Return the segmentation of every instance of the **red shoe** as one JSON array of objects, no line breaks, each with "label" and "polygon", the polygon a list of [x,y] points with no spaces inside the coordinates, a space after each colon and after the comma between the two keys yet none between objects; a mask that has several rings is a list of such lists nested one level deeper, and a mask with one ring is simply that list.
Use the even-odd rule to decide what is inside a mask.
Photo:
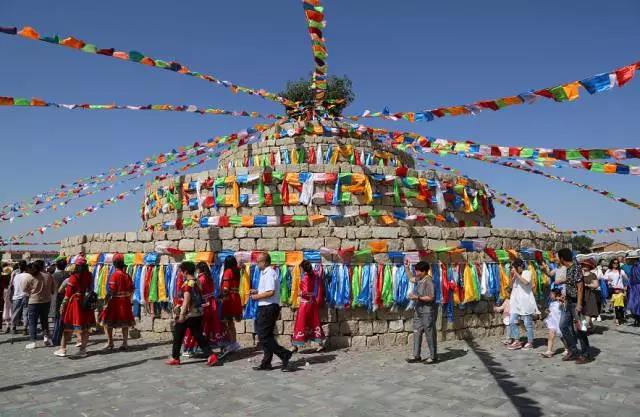
[{"label": "red shoe", "polygon": [[180,359],[169,358],[165,363],[166,365],[173,366],[178,366],[181,364]]},{"label": "red shoe", "polygon": [[207,362],[207,366],[214,366],[218,364],[218,356],[215,354],[211,354],[208,358]]}]

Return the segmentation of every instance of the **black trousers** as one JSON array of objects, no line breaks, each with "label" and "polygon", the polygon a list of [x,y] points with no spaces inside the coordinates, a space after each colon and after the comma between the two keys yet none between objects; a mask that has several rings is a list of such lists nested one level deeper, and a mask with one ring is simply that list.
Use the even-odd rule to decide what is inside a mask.
[{"label": "black trousers", "polygon": [[49,338],[49,328],[48,317],[50,309],[50,303],[40,303],[36,304],[28,304],[28,324],[30,340],[35,343],[37,336],[37,325],[38,321],[39,321],[45,337]]},{"label": "black trousers", "polygon": [[263,349],[264,354],[261,365],[266,366],[270,366],[274,354],[278,356],[281,360],[291,354],[289,351],[278,344],[274,334],[275,325],[280,313],[280,307],[277,303],[264,306],[259,306],[257,311],[256,326],[256,330],[258,337]]},{"label": "black trousers", "polygon": [[200,348],[208,357],[212,352],[202,332],[202,316],[198,317],[193,317],[187,318],[184,322],[180,323],[176,322],[174,326],[172,356],[175,359],[179,359],[181,347],[186,333],[186,330],[189,329],[192,335],[196,340]]},{"label": "black trousers", "polygon": [[615,307],[614,309],[615,311],[615,316],[617,321],[618,319],[618,322],[622,322],[625,321],[625,311],[624,313],[625,307]]}]

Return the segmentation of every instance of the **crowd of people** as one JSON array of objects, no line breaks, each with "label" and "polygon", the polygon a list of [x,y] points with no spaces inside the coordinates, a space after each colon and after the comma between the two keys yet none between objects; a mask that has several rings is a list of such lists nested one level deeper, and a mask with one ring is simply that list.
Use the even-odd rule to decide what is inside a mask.
[{"label": "crowd of people", "polygon": [[[77,255],[73,265],[68,266],[65,258],[48,267],[43,261],[32,262],[20,261],[15,268],[4,263],[0,280],[4,305],[1,325],[6,326],[5,333],[17,334],[17,327],[23,326],[25,335],[29,336],[28,350],[37,347],[39,322],[45,346],[59,346],[53,354],[64,358],[68,353],[68,345],[75,333],[79,356],[86,356],[90,330],[100,326],[108,338],[103,350],[115,350],[113,331],[120,328],[123,342],[117,350],[127,350],[129,330],[135,325],[132,304],[133,280],[127,273],[123,254],[114,254],[112,262],[115,269],[108,281],[108,294],[104,305],[100,305],[93,287],[93,278],[85,257]],[[559,263],[553,270],[545,264],[540,265],[544,274],[552,277],[545,322],[548,328],[547,350],[540,354],[548,359],[555,355],[555,339],[560,338],[564,347],[563,360],[583,364],[594,360],[588,336],[596,321],[604,320],[607,313],[613,313],[616,326],[625,323],[628,313],[633,319],[632,326],[640,326],[640,261],[637,255],[613,259],[607,264],[602,260],[598,266],[592,259],[576,260],[569,248],[557,252]],[[239,290],[241,267],[232,255],[225,259],[219,294],[216,290],[209,266],[205,263],[182,262],[179,266],[180,274],[173,306],[173,347],[167,365],[181,365],[181,356],[205,355],[209,366],[220,364],[223,357],[240,349],[234,324],[243,318],[243,308]],[[289,362],[297,348],[311,342],[318,344],[318,352],[324,348],[325,337],[319,317],[319,301],[322,296],[322,280],[309,261],[302,261],[301,267],[303,274],[300,284],[300,305],[297,311],[292,338],[293,351],[278,345],[275,335],[276,322],[280,315],[280,276],[273,267],[268,253],[262,253],[257,260],[259,278],[257,287],[250,290],[250,298],[256,308],[255,330],[264,353],[261,363],[253,369],[260,371],[271,370],[273,355],[280,357],[283,371],[290,371]],[[506,291],[508,296],[493,310],[502,314],[506,330],[505,347],[510,350],[529,350],[534,348],[533,317],[541,314],[532,289],[532,275],[522,259],[515,259],[510,266],[510,284]],[[412,269],[408,262],[406,270],[413,287],[409,296],[414,312],[414,344],[409,363],[433,363],[438,362],[436,328],[438,310],[429,262],[419,262]],[[423,361],[421,353],[423,334],[426,338],[429,354]],[[526,330],[526,342],[520,340],[520,322]],[[221,355],[212,353],[214,347],[221,347]],[[49,330],[49,317],[53,317],[53,332]]]},{"label": "crowd of people", "polygon": [[[545,323],[548,329],[547,350],[540,354],[547,359],[555,355],[555,339],[560,338],[564,348],[562,361],[574,361],[579,364],[591,362],[594,358],[588,336],[594,327],[594,322],[602,321],[605,313],[615,312],[614,321],[617,327],[626,322],[627,314],[633,319],[632,326],[640,326],[640,260],[637,254],[611,260],[608,264],[603,259],[598,266],[594,260],[588,258],[577,261],[570,249],[563,249],[558,252],[559,266],[552,270],[545,264],[541,265],[543,273],[553,278]],[[508,292],[509,296],[500,306],[495,307],[495,312],[502,312],[507,330],[507,336],[504,343],[509,350],[528,350],[533,348],[533,316],[540,314],[532,289],[531,273],[524,269],[524,263],[520,260],[516,260],[512,263],[511,274],[511,285]],[[519,339],[519,322],[524,324],[527,334],[527,342],[523,345]]]}]

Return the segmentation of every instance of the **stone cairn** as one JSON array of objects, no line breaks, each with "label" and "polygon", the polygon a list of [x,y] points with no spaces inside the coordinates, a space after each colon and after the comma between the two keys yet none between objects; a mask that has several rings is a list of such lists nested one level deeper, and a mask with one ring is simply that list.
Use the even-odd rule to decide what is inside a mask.
[{"label": "stone cairn", "polygon": [[[238,147],[221,155],[218,169],[167,179],[148,188],[143,206],[143,232],[102,233],[68,237],[61,242],[61,252],[66,255],[85,253],[147,253],[170,247],[186,252],[253,251],[275,251],[367,249],[372,242],[386,240],[389,251],[418,251],[458,245],[461,239],[483,239],[489,248],[506,249],[536,248],[542,250],[556,250],[569,244],[569,237],[562,234],[491,228],[491,214],[478,209],[470,213],[464,206],[447,204],[447,213],[436,213],[431,202],[409,197],[403,198],[401,208],[394,204],[393,185],[384,181],[372,184],[373,191],[380,194],[371,201],[366,201],[362,194],[352,193],[350,202],[335,206],[330,202],[313,200],[311,204],[255,205],[201,204],[214,198],[226,202],[234,192],[251,196],[259,192],[257,184],[239,184],[237,191],[227,184],[219,188],[215,197],[210,190],[199,190],[199,204],[190,204],[196,193],[188,185],[196,181],[202,183],[223,177],[275,173],[350,173],[370,176],[396,176],[399,168],[406,167],[403,176],[436,180],[443,184],[456,184],[460,180],[453,175],[415,169],[414,160],[406,153],[377,143],[366,135],[340,136],[302,132],[302,124],[287,123],[262,132],[260,141]],[[363,308],[337,309],[324,307],[320,312],[329,346],[362,348],[408,344],[412,342],[412,311],[393,312],[385,308],[370,312]],[[455,318],[452,324],[438,314],[438,340],[445,340],[488,337],[504,334],[501,314],[493,313],[493,300],[483,300],[455,308]],[[244,227],[242,223],[221,227],[199,227],[199,219],[211,216],[308,216],[306,221],[291,221],[285,225]],[[142,331],[161,333],[170,331],[169,317],[143,313],[140,325]],[[289,345],[295,311],[285,306],[277,325],[280,342]],[[238,339],[244,346],[257,343],[252,319],[237,323]],[[449,256],[452,262],[483,262],[491,260],[482,252],[467,252]],[[361,215],[369,211],[391,216],[399,208],[414,216],[411,220],[398,219],[385,223],[379,217]],[[172,187],[184,202],[179,210],[157,191]],[[307,164],[309,154],[320,150],[324,153],[330,148],[339,153],[329,161],[316,154],[317,163]],[[335,184],[315,184],[314,193],[333,192]],[[486,194],[483,184],[467,179],[464,186]],[[392,263],[386,252],[372,255],[375,263]],[[266,194],[275,194],[280,191],[281,184],[264,184]],[[161,255],[160,264],[180,262],[183,258]],[[297,163],[282,160],[285,149],[290,156],[297,151]],[[354,164],[354,153],[371,164]],[[150,195],[156,199],[154,207],[149,207]],[[328,255],[327,262],[341,262],[336,258]],[[279,153],[279,164],[273,162],[273,155]],[[274,139],[278,132],[288,132],[281,138]],[[436,255],[430,255],[426,260],[433,262]],[[460,223],[475,226],[459,227]],[[316,215],[319,221],[310,221]],[[415,215],[422,217],[416,222]]]}]

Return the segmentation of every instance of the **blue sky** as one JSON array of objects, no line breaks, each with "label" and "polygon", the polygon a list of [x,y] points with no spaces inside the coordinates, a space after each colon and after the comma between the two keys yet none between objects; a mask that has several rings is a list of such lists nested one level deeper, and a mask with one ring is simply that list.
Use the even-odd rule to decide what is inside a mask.
[{"label": "blue sky", "polygon": [[[398,1],[326,1],[327,31],[329,73],[351,77],[357,97],[346,113],[360,113],[363,109],[401,111],[455,105],[520,93],[528,89],[547,87],[604,72],[638,60],[640,2],[621,0],[603,8],[602,1],[460,1],[452,2]],[[308,75],[314,65],[300,1],[131,1],[87,2],[76,0],[61,2],[3,0],[0,4],[1,25],[31,25],[44,34],[71,35],[102,47],[140,51],[155,58],[178,61],[196,70],[247,86],[278,92],[288,80]],[[107,111],[97,112],[0,107],[2,203],[23,199],[62,183],[92,175],[177,146],[251,126],[252,118],[204,117],[180,113]],[[40,97],[61,103],[186,104],[265,112],[281,112],[280,105],[246,95],[233,95],[226,89],[185,76],[11,36],[0,36],[0,96]],[[585,94],[574,103],[544,103],[419,124],[368,120],[370,125],[493,144],[553,147],[638,147],[640,80],[635,80],[623,88],[595,96]],[[442,161],[527,202],[531,208],[563,230],[640,224],[638,211],[590,192],[507,168],[449,157]],[[138,211],[141,194],[57,230],[50,231],[38,239],[52,241],[77,233],[136,230],[140,227]],[[638,178],[588,173],[566,168],[554,172],[639,201]],[[35,228],[108,196],[80,199],[66,211],[0,224],[0,235],[8,236]],[[494,226],[541,229],[529,220],[499,206]],[[598,236],[598,240],[621,239],[636,243],[637,233]],[[135,186],[133,180],[117,191]]]}]

